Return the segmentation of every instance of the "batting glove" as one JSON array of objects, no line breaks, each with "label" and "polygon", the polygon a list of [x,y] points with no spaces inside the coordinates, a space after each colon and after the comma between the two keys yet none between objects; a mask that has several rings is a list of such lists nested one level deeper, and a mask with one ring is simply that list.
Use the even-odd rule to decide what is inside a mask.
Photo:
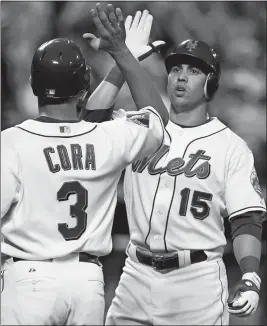
[{"label": "batting glove", "polygon": [[160,48],[166,44],[165,42],[160,40],[149,44],[149,39],[153,21],[153,15],[149,14],[148,10],[144,10],[142,14],[141,11],[137,11],[134,18],[130,15],[126,18],[125,22],[126,38],[125,42],[127,46],[132,53],[140,62],[149,56],[154,52],[158,52]]},{"label": "batting glove", "polygon": [[230,290],[228,299],[227,304],[228,302],[228,311],[233,314],[239,317],[246,317],[253,314],[256,310],[258,306],[259,300],[259,296],[261,280],[257,273],[253,272],[254,273],[245,273],[240,281],[236,283],[234,287]]}]

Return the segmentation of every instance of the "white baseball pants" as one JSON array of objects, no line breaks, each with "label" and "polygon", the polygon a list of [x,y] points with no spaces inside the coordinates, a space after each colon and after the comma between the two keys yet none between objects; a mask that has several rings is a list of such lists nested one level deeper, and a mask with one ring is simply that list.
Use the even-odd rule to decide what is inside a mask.
[{"label": "white baseball pants", "polygon": [[228,295],[228,288],[226,271],[225,266],[221,258],[200,262],[166,272],[167,273],[156,271],[152,267],[139,263],[134,253],[129,250],[124,269],[112,303],[108,311],[105,325],[229,325],[229,316],[226,303]]},{"label": "white baseball pants", "polygon": [[30,261],[19,261],[14,263],[12,258],[7,260],[2,266],[1,320],[1,325],[103,325],[104,321],[104,309],[105,305],[104,296],[104,285],[102,267],[94,263],[80,262],[72,257],[63,260],[57,259],[52,262]]}]

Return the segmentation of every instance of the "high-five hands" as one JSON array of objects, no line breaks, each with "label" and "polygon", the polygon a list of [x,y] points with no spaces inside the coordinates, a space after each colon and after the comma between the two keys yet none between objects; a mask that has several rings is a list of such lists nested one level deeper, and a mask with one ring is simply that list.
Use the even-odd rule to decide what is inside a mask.
[{"label": "high-five hands", "polygon": [[96,10],[91,10],[92,18],[94,23],[97,28],[101,38],[98,38],[94,35],[90,33],[85,33],[83,37],[95,51],[102,50],[112,53],[114,50],[114,46],[121,49],[126,44],[129,49],[136,58],[140,61],[151,55],[154,52],[158,52],[161,47],[165,45],[165,41],[154,41],[153,43],[149,43],[149,39],[153,21],[153,16],[149,14],[148,10],[141,11],[137,11],[134,18],[130,15],[126,18],[124,27],[124,20],[121,10],[117,7],[115,13],[112,5],[107,5],[107,16],[99,3],[96,6]]},{"label": "high-five hands", "polygon": [[83,38],[88,40],[91,47],[96,51],[101,50],[114,54],[122,50],[127,48],[125,43],[126,35],[124,23],[124,18],[122,12],[120,8],[116,8],[116,11],[111,3],[107,5],[107,14],[103,11],[100,3],[96,3],[96,9],[92,9],[91,11],[93,23],[94,23],[99,33],[100,37],[101,38],[97,38],[94,34],[88,33],[83,34]]}]

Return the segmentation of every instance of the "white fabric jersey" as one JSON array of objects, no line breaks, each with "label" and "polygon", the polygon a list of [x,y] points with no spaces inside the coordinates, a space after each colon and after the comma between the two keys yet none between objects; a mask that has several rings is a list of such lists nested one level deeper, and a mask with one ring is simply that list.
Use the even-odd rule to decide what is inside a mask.
[{"label": "white fabric jersey", "polygon": [[267,211],[254,166],[253,155],[245,142],[216,118],[212,118],[212,120],[200,126],[189,128],[182,128],[170,121],[167,126],[163,145],[155,155],[134,162],[132,166],[127,167],[124,182],[124,192],[130,231],[130,239],[135,244],[149,249],[153,251],[173,251],[187,249],[212,250],[224,246],[226,242],[224,231],[224,217],[232,218],[237,215],[249,211]]},{"label": "white fabric jersey", "polygon": [[122,170],[136,159],[153,154],[162,145],[163,137],[163,127],[161,119],[154,109],[148,107],[138,112],[128,112],[121,110],[122,119],[98,124],[82,121],[73,123],[49,119],[28,120],[21,124],[1,132],[1,212],[2,224],[1,231],[3,240],[1,250],[3,254],[30,260],[62,257],[74,252],[86,252],[99,256],[108,254],[112,249],[111,232],[114,213],[117,200],[117,186]]}]

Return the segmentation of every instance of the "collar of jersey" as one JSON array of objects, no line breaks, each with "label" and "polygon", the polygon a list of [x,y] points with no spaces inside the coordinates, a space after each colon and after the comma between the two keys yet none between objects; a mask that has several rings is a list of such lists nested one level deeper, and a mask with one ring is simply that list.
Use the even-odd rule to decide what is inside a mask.
[{"label": "collar of jersey", "polygon": [[211,117],[208,122],[204,123],[200,125],[189,127],[183,127],[176,124],[169,120],[169,121],[167,125],[167,131],[168,129],[174,132],[181,132],[186,134],[190,134],[195,133],[200,135],[204,135],[219,131],[220,129],[224,129],[226,126],[220,121],[215,117]]},{"label": "collar of jersey", "polygon": [[198,125],[192,126],[188,126],[180,124],[178,124],[174,122],[171,122],[178,126],[182,128],[189,128],[187,129],[191,128],[195,128],[206,124],[212,121],[213,119],[214,118],[210,118],[203,123]]},{"label": "collar of jersey", "polygon": [[[36,135],[50,137],[59,137],[66,138],[73,137],[81,135],[88,133],[92,131],[96,128],[97,124],[88,122],[82,120],[80,121],[76,121],[68,122],[60,120],[56,121],[46,121],[46,123],[37,120],[33,120],[29,119],[20,124],[15,126],[23,130]],[[69,132],[64,133],[60,132],[60,127],[68,127]]]},{"label": "collar of jersey", "polygon": [[80,121],[78,120],[63,120],[50,117],[46,116],[40,116],[35,119],[35,121],[37,121],[47,123],[76,123]]}]

